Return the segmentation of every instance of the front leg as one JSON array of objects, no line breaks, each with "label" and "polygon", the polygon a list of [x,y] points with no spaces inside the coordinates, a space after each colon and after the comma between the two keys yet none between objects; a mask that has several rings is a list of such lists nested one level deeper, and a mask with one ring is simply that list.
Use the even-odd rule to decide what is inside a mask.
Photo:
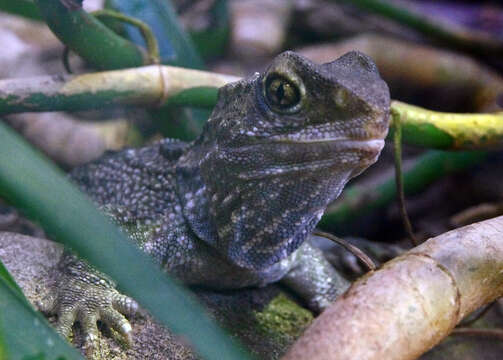
[{"label": "front leg", "polygon": [[94,269],[85,262],[68,251],[65,251],[58,265],[61,275],[54,293],[43,301],[38,304],[41,311],[50,314],[56,314],[58,318],[56,328],[59,333],[66,338],[70,337],[74,323],[78,320],[84,334],[84,346],[87,357],[94,359],[98,358],[97,353],[97,342],[99,334],[97,323],[98,319],[122,335],[128,346],[132,343],[131,333],[132,329],[130,324],[124,315],[131,316],[136,313],[138,306],[134,300],[118,292],[115,288],[115,283],[104,274]]},{"label": "front leg", "polygon": [[[101,359],[98,350],[98,341],[99,333],[96,321],[101,321],[122,335],[127,346],[132,345],[132,328],[125,316],[132,316],[138,311],[138,305],[135,300],[118,292],[115,283],[111,278],[95,269],[84,260],[79,258],[66,248],[58,264],[60,275],[56,287],[52,290],[51,294],[37,305],[43,313],[57,315],[56,329],[63,337],[67,338],[71,337],[73,324],[79,321],[84,337],[84,348],[87,357],[93,359]],[[134,214],[123,208],[102,207],[101,210],[114,222],[128,232],[131,238],[141,245],[141,235],[150,235],[151,231],[139,231],[143,228],[130,220],[135,219]],[[129,229],[135,230],[129,233]]]},{"label": "front leg", "polygon": [[321,250],[310,244],[308,239],[291,256],[290,261],[292,261],[291,270],[282,278],[281,282],[289,287],[297,294],[307,301],[309,307],[316,312],[321,312],[340,295],[346,291],[350,284],[347,280],[340,275],[324,256]]}]

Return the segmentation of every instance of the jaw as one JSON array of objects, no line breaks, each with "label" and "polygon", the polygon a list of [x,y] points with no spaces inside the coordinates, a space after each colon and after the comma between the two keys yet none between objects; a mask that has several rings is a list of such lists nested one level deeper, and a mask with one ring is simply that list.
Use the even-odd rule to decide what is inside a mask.
[{"label": "jaw", "polygon": [[293,141],[289,139],[272,141],[243,146],[236,148],[228,148],[225,153],[226,159],[237,159],[232,166],[236,171],[234,176],[241,181],[246,181],[279,177],[299,176],[319,173],[319,176],[332,176],[338,172],[346,172],[351,177],[361,172],[376,161],[384,145],[384,139],[353,140],[345,138],[330,139],[324,138],[298,141]]}]

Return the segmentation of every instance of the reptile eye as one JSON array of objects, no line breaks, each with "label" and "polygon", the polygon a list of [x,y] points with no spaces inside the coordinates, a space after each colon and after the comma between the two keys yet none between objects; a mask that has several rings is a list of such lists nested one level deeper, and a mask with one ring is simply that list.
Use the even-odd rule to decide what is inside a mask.
[{"label": "reptile eye", "polygon": [[290,110],[296,106],[300,101],[300,92],[298,87],[292,82],[282,76],[276,75],[272,75],[266,80],[265,87],[266,98],[271,106],[280,110]]}]

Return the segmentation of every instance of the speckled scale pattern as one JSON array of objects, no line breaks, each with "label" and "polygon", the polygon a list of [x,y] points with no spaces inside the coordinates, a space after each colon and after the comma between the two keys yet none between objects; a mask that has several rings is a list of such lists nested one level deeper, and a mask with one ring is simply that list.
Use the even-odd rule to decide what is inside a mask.
[{"label": "speckled scale pattern", "polygon": [[157,143],[140,149],[128,149],[108,154],[97,161],[76,169],[72,172],[71,177],[102,209],[112,220],[123,228],[134,241],[158,263],[166,268],[170,268],[186,261],[187,255],[193,248],[193,236],[186,227],[176,189],[175,172],[175,164],[189,144],[171,139],[165,139]]},{"label": "speckled scale pattern", "polygon": [[[148,219],[152,220],[160,216],[175,213],[176,200],[174,174],[174,165],[181,152],[182,142],[177,142],[170,140],[165,140],[154,145],[139,149],[129,149],[114,153],[110,153],[104,156],[97,161],[76,169],[71,173],[71,178],[80,185],[81,189],[89,195],[99,204],[126,208],[133,212],[134,219]],[[174,152],[168,151],[172,145]]]}]

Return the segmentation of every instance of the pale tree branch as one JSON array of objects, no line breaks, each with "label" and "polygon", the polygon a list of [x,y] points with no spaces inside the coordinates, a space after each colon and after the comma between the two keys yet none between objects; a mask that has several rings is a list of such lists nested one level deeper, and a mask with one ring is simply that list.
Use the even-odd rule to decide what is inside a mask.
[{"label": "pale tree branch", "polygon": [[350,359],[381,360],[406,360],[415,359],[438,343],[449,334],[464,316],[503,295],[503,216],[454,230],[431,239],[401,256],[387,263],[379,270],[361,278],[329,308],[319,316],[305,333],[292,347],[282,360],[319,360],[323,359],[340,360]]}]

